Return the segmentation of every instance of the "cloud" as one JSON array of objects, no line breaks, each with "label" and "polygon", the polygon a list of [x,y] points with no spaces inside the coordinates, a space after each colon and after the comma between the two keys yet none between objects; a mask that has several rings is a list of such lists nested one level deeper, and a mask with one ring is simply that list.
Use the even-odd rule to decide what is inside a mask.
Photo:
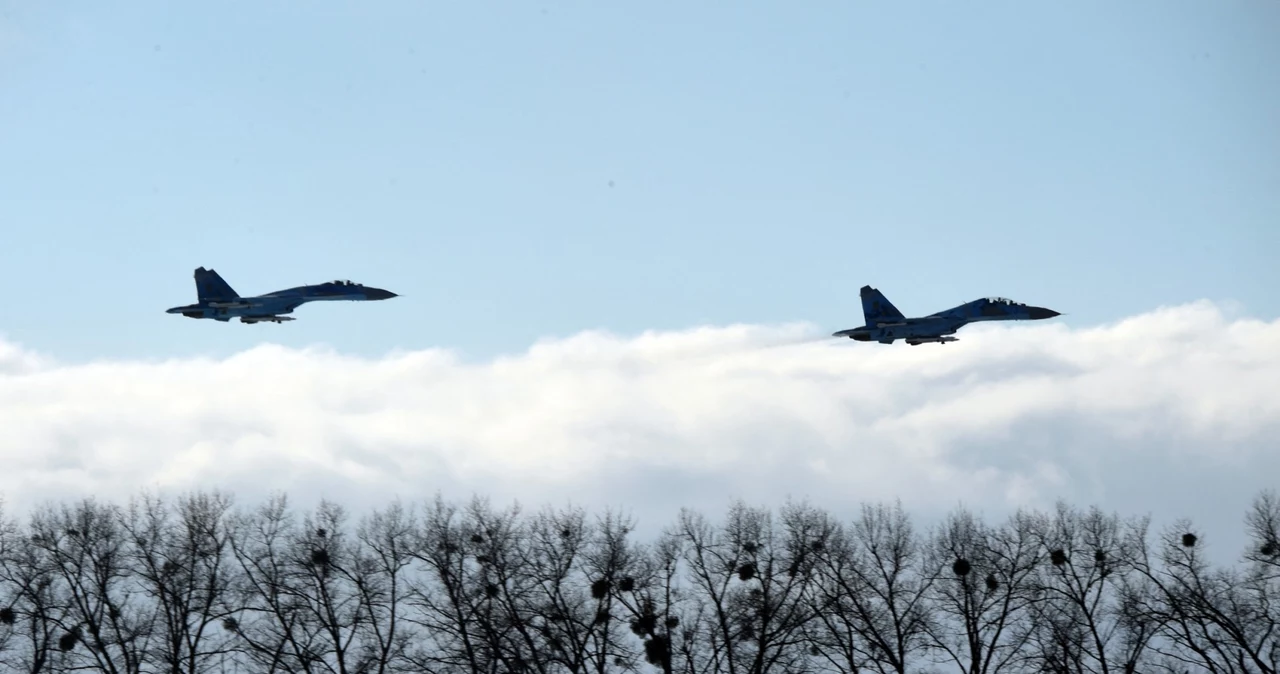
[{"label": "cloud", "polygon": [[1102,328],[1071,329],[1062,323],[970,326],[950,345],[886,346],[831,339],[811,325],[711,327],[627,337],[595,332],[534,344],[527,352],[476,364],[439,348],[364,360],[321,348],[293,350],[267,344],[223,360],[113,361],[71,365],[0,340],[0,488],[11,512],[44,500],[94,496],[123,500],[143,489],[224,488],[248,502],[280,488],[308,503],[323,495],[358,509],[401,499],[488,494],[498,503],[612,505],[631,511],[649,531],[668,523],[683,504],[716,514],[733,496],[768,505],[793,495],[845,513],[862,501],[898,498],[921,515],[941,513],[961,502],[994,517],[1020,505],[1047,507],[1058,497],[1128,513],[1196,517],[1228,555],[1237,552],[1247,502],[1257,490],[1280,483],[1276,440],[1280,426],[1280,323],[1230,317],[1218,306],[1205,302],[1154,311]]}]

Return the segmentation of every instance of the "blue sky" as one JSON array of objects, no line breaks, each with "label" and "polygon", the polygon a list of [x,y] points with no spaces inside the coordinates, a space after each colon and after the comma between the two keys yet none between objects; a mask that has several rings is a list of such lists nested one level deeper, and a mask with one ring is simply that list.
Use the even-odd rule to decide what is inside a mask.
[{"label": "blue sky", "polygon": [[[291,347],[323,342],[353,354],[446,345],[478,358],[526,349],[533,341],[599,327],[626,334],[709,324],[809,321],[833,330],[859,325],[858,286],[874,284],[907,313],[927,313],[987,294],[1060,309],[1076,327],[1199,299],[1238,301],[1245,312],[1265,319],[1280,315],[1280,39],[1280,4],[1264,2],[878,3],[312,2],[126,3],[28,3],[0,0],[0,281],[5,289],[0,334],[65,360],[226,355],[268,338]],[[243,295],[338,278],[392,289],[404,297],[383,304],[307,305],[290,325],[195,322],[163,311],[194,300],[193,267],[214,267]]]}]

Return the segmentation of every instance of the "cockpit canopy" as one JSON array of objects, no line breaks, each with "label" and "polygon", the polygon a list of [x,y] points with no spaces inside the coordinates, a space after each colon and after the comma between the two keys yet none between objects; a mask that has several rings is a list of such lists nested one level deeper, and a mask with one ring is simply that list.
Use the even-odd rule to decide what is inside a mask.
[{"label": "cockpit canopy", "polygon": [[1015,306],[1025,306],[1025,303],[1016,302],[1008,298],[996,297],[985,298],[986,301],[993,304],[999,304]]},{"label": "cockpit canopy", "polygon": [[330,282],[332,285],[347,286],[357,286],[360,284],[353,283],[348,280],[335,280]]}]

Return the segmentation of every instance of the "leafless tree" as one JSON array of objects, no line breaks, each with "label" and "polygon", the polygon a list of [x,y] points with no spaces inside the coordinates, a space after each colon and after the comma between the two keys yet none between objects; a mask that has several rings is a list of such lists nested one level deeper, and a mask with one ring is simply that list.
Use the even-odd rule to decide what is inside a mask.
[{"label": "leafless tree", "polygon": [[374,512],[360,522],[356,534],[359,545],[354,558],[356,591],[360,594],[367,616],[361,624],[361,671],[371,674],[385,674],[406,669],[409,665],[406,656],[417,633],[407,616],[412,585],[411,570],[416,531],[416,523],[410,510],[397,501],[384,510]]},{"label": "leafless tree", "polygon": [[940,661],[949,662],[966,674],[993,674],[1014,669],[1028,637],[1025,620],[1034,596],[1031,579],[1040,560],[1032,516],[1022,512],[1016,513],[1000,526],[988,527],[968,510],[960,509],[948,516],[931,537],[926,570],[935,577],[930,593],[934,619],[928,622],[930,641]]},{"label": "leafless tree", "polygon": [[70,611],[56,573],[47,556],[34,544],[29,535],[10,525],[7,529],[0,558],[0,586],[4,586],[6,595],[0,621],[11,634],[9,643],[14,650],[4,652],[3,664],[13,670],[37,673],[51,670],[51,660],[59,658],[56,644],[65,631],[61,626],[71,623]]},{"label": "leafless tree", "polygon": [[315,598],[308,595],[303,576],[312,572],[310,564],[324,560],[320,555],[298,558],[298,541],[316,537],[318,532],[300,533],[286,496],[279,493],[251,513],[236,513],[231,520],[229,544],[240,573],[233,597],[231,615],[223,621],[225,629],[235,634],[243,656],[263,672],[320,672],[329,670],[324,661],[324,629],[315,618],[312,608]]},{"label": "leafless tree", "polygon": [[[19,624],[21,605],[24,593],[32,584],[28,577],[39,570],[24,567],[24,546],[16,523],[9,519],[4,508],[4,501],[0,497],[0,666],[16,671],[31,671],[30,663],[18,652],[23,631]],[[33,629],[31,636],[36,635]]]},{"label": "leafless tree", "polygon": [[863,504],[859,518],[847,527],[833,527],[826,547],[817,554],[818,581],[814,588],[816,617],[810,630],[814,653],[821,654],[836,671],[857,671],[865,667],[880,672],[907,673],[911,660],[928,650],[929,593],[935,580],[934,574],[925,569],[924,549],[900,503],[891,506]]},{"label": "leafless tree", "polygon": [[304,516],[301,529],[291,542],[291,550],[302,606],[309,621],[320,627],[323,659],[329,669],[340,674],[365,671],[367,653],[362,653],[358,639],[371,614],[365,602],[368,596],[357,589],[363,580],[358,541],[352,538],[346,527],[347,515],[343,507],[332,502],[322,501],[314,512]]},{"label": "leafless tree", "polygon": [[349,525],[344,509],[328,501],[299,516],[279,494],[251,511],[232,512],[229,495],[191,493],[169,501],[144,494],[123,509],[89,500],[37,508],[23,524],[0,517],[0,668],[17,672],[246,672],[490,674],[731,674],[931,671],[930,663],[967,674],[1010,672],[1116,673],[1167,672],[1276,673],[1280,647],[1280,497],[1261,493],[1244,520],[1251,540],[1238,566],[1213,565],[1205,555],[1205,539],[1183,520],[1150,542],[1148,518],[1129,519],[1060,504],[1050,513],[1019,512],[995,527],[962,508],[927,535],[916,534],[900,504],[866,505],[848,525],[807,504],[789,503],[777,511],[735,503],[719,525],[688,509],[651,544],[633,541],[634,521],[611,511],[592,518],[582,507],[548,508],[524,517],[518,505],[496,510],[478,496],[461,507],[438,497],[420,510],[394,503]]},{"label": "leafless tree", "polygon": [[1251,546],[1244,559],[1248,566],[1246,580],[1257,637],[1263,640],[1270,639],[1270,645],[1258,655],[1274,673],[1280,666],[1280,496],[1273,490],[1267,490],[1257,496],[1246,519]]},{"label": "leafless tree", "polygon": [[[582,588],[589,591],[590,599],[583,602],[594,612],[591,629],[588,633],[591,643],[583,649],[589,656],[586,669],[597,674],[634,668],[638,663],[631,633],[643,639],[643,630],[637,630],[635,621],[644,615],[644,605],[635,601],[635,578],[644,571],[644,550],[632,542],[630,535],[635,527],[635,520],[607,510],[596,518],[585,535],[588,539],[580,556],[580,580]],[[656,647],[652,642],[655,636],[645,642],[644,651],[650,664],[666,668],[669,664],[669,639],[664,636],[663,642]]]},{"label": "leafless tree", "polygon": [[804,649],[804,629],[814,613],[808,591],[814,576],[815,547],[820,550],[830,532],[824,520],[808,505],[787,504],[782,510],[783,525],[779,531],[769,510],[751,508],[740,502],[733,503],[722,527],[714,527],[702,516],[683,509],[677,531],[684,540],[690,579],[706,604],[708,617],[706,645],[715,671],[731,674],[762,674],[766,672],[807,669],[808,652]]},{"label": "leafless tree", "polygon": [[130,551],[119,507],[85,499],[73,505],[45,506],[34,511],[29,526],[31,543],[37,568],[49,568],[53,602],[65,608],[65,612],[55,623],[62,633],[58,639],[58,649],[63,655],[58,665],[95,668],[103,672],[129,674],[143,671],[156,612],[129,568]]},{"label": "leafless tree", "polygon": [[220,662],[231,658],[233,644],[220,623],[229,616],[227,602],[235,568],[230,562],[227,525],[231,501],[229,496],[216,492],[191,494],[181,497],[171,506],[160,498],[145,494],[131,502],[121,525],[132,543],[124,548],[128,553],[130,571],[141,592],[155,609],[155,634],[150,641],[149,660],[164,671],[194,674],[213,670]]},{"label": "leafless tree", "polygon": [[[533,627],[549,664],[576,674],[585,670],[604,671],[620,653],[618,625],[609,615],[614,557],[607,553],[592,555],[594,546],[599,543],[583,509],[573,508],[560,511],[545,509],[536,515],[527,527],[527,543],[522,550],[523,566],[532,581],[532,589],[524,605],[524,620]],[[626,534],[620,524],[611,533],[615,539]]]},{"label": "leafless tree", "polygon": [[1030,605],[1028,619],[1030,664],[1043,671],[1112,673],[1135,671],[1152,633],[1134,621],[1124,605],[1126,582],[1130,574],[1132,555],[1126,544],[1124,525],[1117,514],[1108,515],[1096,508],[1083,512],[1059,501],[1053,514],[1039,514],[1034,517],[1034,531],[1040,562],[1032,579],[1037,600]]},{"label": "leafless tree", "polygon": [[638,669],[641,661],[667,674],[678,672],[685,674],[707,674],[715,670],[708,638],[713,621],[709,620],[708,606],[688,577],[684,539],[676,531],[664,531],[653,544],[635,547],[629,557],[635,563],[620,565],[630,570],[620,577],[614,589],[620,609],[624,611],[632,632],[641,640],[639,657],[629,656],[623,661],[624,669]]},{"label": "leafless tree", "polygon": [[1132,531],[1133,547],[1137,550],[1135,568],[1149,583],[1150,593],[1142,612],[1145,618],[1160,625],[1159,639],[1153,642],[1151,649],[1160,656],[1156,664],[1169,672],[1185,667],[1197,667],[1213,672],[1258,672],[1274,674],[1277,666],[1276,636],[1280,633],[1271,608],[1276,600],[1275,586],[1262,578],[1248,576],[1233,569],[1214,569],[1207,560],[1204,551],[1205,542],[1188,520],[1180,520],[1163,532],[1154,552],[1148,546],[1145,528]]},{"label": "leafless tree", "polygon": [[1265,490],[1256,497],[1246,518],[1246,524],[1250,540],[1250,547],[1245,556],[1246,561],[1255,567],[1254,572],[1269,582],[1280,578],[1280,497],[1275,490]]},{"label": "leafless tree", "polygon": [[521,549],[527,544],[518,504],[504,511],[494,510],[486,499],[474,498],[464,510],[437,497],[425,509],[414,553],[423,571],[414,583],[411,603],[416,609],[411,620],[424,629],[425,642],[411,652],[411,660],[419,670],[429,672],[534,672],[544,674],[550,670],[537,650],[538,640],[522,609],[534,589],[522,564]]}]

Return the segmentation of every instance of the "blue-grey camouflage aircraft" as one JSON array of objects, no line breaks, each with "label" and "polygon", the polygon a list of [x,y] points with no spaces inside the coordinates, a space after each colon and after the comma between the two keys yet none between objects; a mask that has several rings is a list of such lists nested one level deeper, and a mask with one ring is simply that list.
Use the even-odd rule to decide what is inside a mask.
[{"label": "blue-grey camouflage aircraft", "polygon": [[984,321],[1037,320],[1052,318],[1061,314],[1049,309],[1028,305],[1003,298],[988,298],[980,299],[923,317],[907,318],[880,292],[870,286],[863,286],[860,292],[866,326],[835,332],[833,337],[846,337],[859,341],[874,341],[889,345],[899,338],[913,346],[930,342],[943,344],[959,340],[951,335],[969,323]]},{"label": "blue-grey camouflage aircraft", "polygon": [[296,287],[252,297],[241,297],[214,270],[201,267],[194,271],[198,300],[197,304],[170,308],[167,313],[200,319],[207,318],[225,322],[239,316],[241,323],[281,322],[296,320],[282,314],[288,314],[306,302],[347,300],[352,301],[382,300],[397,297],[395,293],[346,281],[340,281]]}]

